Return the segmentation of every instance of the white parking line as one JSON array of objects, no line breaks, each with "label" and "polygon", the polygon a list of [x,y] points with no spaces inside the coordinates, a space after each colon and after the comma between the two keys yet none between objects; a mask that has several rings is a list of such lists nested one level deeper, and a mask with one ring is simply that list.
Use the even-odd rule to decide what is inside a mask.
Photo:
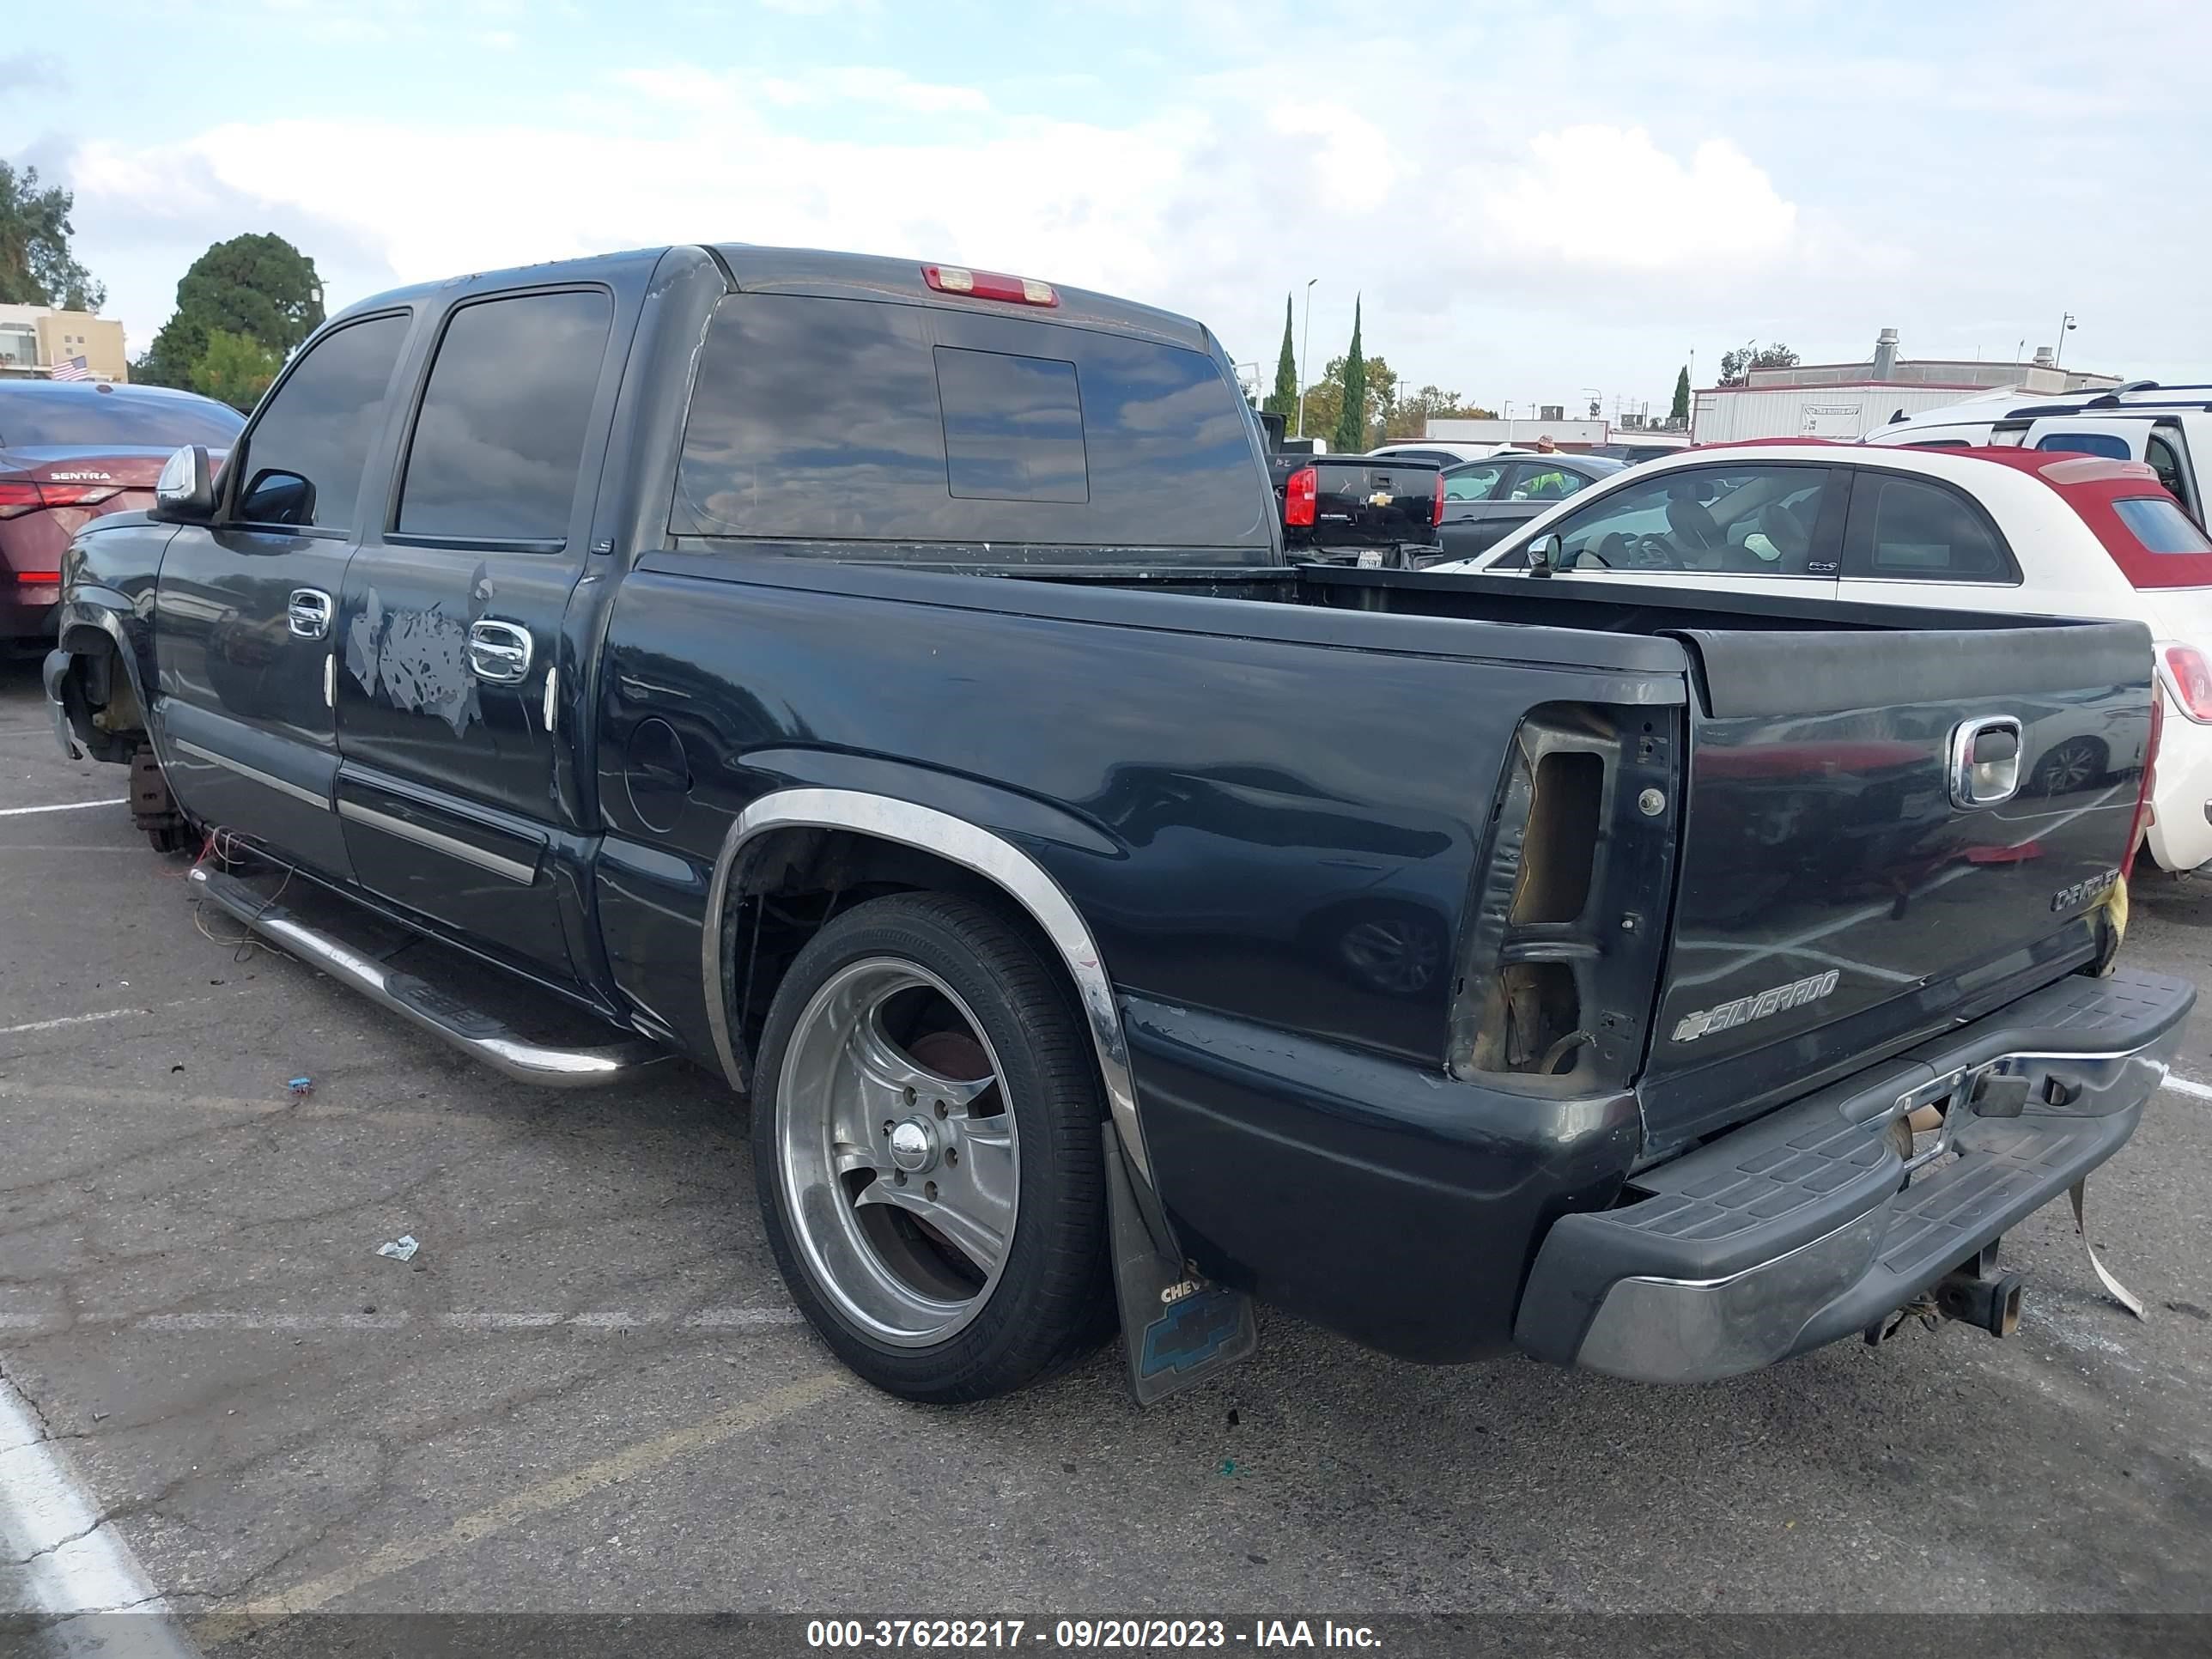
[{"label": "white parking line", "polygon": [[0,1029],[0,1037],[104,1021],[118,1018],[151,1013],[150,1008],[133,1007],[52,1018]]},{"label": "white parking line", "polygon": [[168,1609],[115,1525],[106,1521],[77,1479],[64,1453],[49,1438],[34,1409],[4,1378],[0,1378],[0,1547],[24,1577],[23,1594],[31,1612],[60,1619],[124,1608],[148,1616],[134,1628],[129,1651],[149,1659],[186,1659],[195,1650],[168,1622]]},{"label": "white parking line", "polygon": [[2212,1086],[2200,1082],[2169,1073],[2162,1086],[2199,1098],[2212,1099]]},{"label": "white parking line", "polygon": [[0,818],[80,810],[127,805],[127,799],[117,799],[89,802],[58,804],[44,805],[0,809]]},{"label": "white parking line", "polygon": [[[798,1309],[787,1306],[710,1308],[684,1316],[671,1312],[592,1311],[460,1311],[418,1315],[404,1310],[388,1312],[282,1313],[250,1310],[155,1314],[123,1322],[112,1328],[129,1333],[161,1334],[261,1332],[292,1334],[313,1333],[393,1332],[419,1326],[474,1333],[557,1329],[602,1332],[670,1328],[711,1331],[742,1331],[793,1328],[805,1322]],[[0,1314],[0,1330],[32,1333],[60,1329],[67,1321],[56,1314]]]}]

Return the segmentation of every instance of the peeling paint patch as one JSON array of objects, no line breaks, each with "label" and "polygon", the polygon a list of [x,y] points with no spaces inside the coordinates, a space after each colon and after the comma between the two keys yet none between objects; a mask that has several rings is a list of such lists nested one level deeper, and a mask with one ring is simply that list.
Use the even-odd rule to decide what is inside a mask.
[{"label": "peeling paint patch", "polygon": [[468,667],[466,625],[434,606],[426,611],[386,610],[374,587],[369,589],[362,613],[349,626],[346,666],[368,694],[400,709],[428,714],[443,720],[458,737],[482,716],[477,683]]}]

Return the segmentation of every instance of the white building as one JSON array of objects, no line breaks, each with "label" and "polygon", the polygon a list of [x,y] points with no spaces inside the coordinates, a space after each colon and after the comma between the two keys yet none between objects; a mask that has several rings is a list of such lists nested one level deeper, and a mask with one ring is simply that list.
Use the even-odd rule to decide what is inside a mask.
[{"label": "white building", "polygon": [[1514,417],[1510,419],[1433,418],[1426,421],[1425,438],[1437,441],[1475,444],[1510,444],[1532,447],[1539,438],[1549,436],[1560,449],[1590,450],[1609,442],[1607,422],[1603,420]]},{"label": "white building", "polygon": [[2037,396],[2117,386],[2120,377],[2061,368],[2051,347],[2038,347],[2031,362],[1954,360],[1900,360],[1896,329],[1881,329],[1871,361],[1861,363],[1805,365],[1751,370],[1745,386],[1701,389],[1694,394],[1690,434],[1700,444],[1782,437],[1811,437],[1855,441],[1901,413],[1908,416],[1984,395],[2017,393]]}]

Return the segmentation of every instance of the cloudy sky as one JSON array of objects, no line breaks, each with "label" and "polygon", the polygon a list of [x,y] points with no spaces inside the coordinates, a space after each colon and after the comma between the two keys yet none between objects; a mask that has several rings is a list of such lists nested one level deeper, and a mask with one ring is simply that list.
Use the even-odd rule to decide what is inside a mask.
[{"label": "cloudy sky", "polygon": [[1355,292],[1364,293],[1365,344],[1406,375],[1490,404],[1664,399],[1691,352],[1702,385],[1731,344],[1781,338],[1811,361],[1863,360],[1880,326],[1899,327],[1905,355],[2005,357],[2054,340],[2063,313],[2076,314],[2067,362],[2160,380],[2212,380],[2211,4],[2205,0],[1553,0],[1547,5],[1262,5],[1246,0],[1092,0],[1080,7],[958,0],[103,0],[98,32],[119,49],[27,52],[0,62],[0,153],[74,189],[79,255],[105,282],[137,353],[170,310],[177,276],[212,240],[274,229],[315,258],[333,307],[400,282],[673,240],[798,243],[965,262],[1127,295],[1204,319],[1238,358],[1274,362],[1285,295],[1314,276],[1313,361],[1343,349]]}]

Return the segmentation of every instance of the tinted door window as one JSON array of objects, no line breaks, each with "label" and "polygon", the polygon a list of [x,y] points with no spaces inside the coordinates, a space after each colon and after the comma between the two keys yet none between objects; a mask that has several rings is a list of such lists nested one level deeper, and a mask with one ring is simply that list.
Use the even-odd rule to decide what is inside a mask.
[{"label": "tinted door window", "polygon": [[1007,557],[1049,560],[1081,547],[1205,550],[1253,562],[1271,556],[1273,506],[1246,405],[1220,365],[1202,352],[1034,319],[906,305],[783,295],[741,295],[723,301],[708,335],[692,398],[670,529],[676,535],[770,538],[801,552],[807,544],[862,540],[886,544],[990,543]]},{"label": "tinted door window", "polygon": [[1617,489],[1559,525],[1567,568],[1665,571],[1685,570],[1739,575],[1834,575],[1835,565],[1817,557],[1817,538],[1831,474],[1824,466],[1736,466],[1676,470]]},{"label": "tinted door window", "polygon": [[1503,465],[1479,462],[1446,472],[1444,481],[1447,502],[1493,500],[1507,470]]},{"label": "tinted door window", "polygon": [[2130,459],[2130,447],[2123,437],[2112,434],[2074,432],[2049,434],[2039,439],[2036,446],[2037,450],[2094,455],[2123,459]]},{"label": "tinted door window", "polygon": [[438,350],[410,445],[397,526],[404,533],[466,541],[561,541],[568,535],[584,442],[611,321],[611,301],[603,291],[592,290],[526,295],[470,304],[454,312]]},{"label": "tinted door window", "polygon": [[234,506],[234,517],[243,522],[349,530],[355,526],[356,500],[368,455],[383,414],[392,373],[408,331],[409,319],[401,313],[368,319],[331,332],[307,349],[268,402],[246,441],[246,483]]},{"label": "tinted door window", "polygon": [[1853,494],[1846,539],[1849,574],[1856,578],[2002,583],[2019,580],[2009,554],[1986,516],[1957,490],[1929,481],[1865,472],[1858,477]]}]

